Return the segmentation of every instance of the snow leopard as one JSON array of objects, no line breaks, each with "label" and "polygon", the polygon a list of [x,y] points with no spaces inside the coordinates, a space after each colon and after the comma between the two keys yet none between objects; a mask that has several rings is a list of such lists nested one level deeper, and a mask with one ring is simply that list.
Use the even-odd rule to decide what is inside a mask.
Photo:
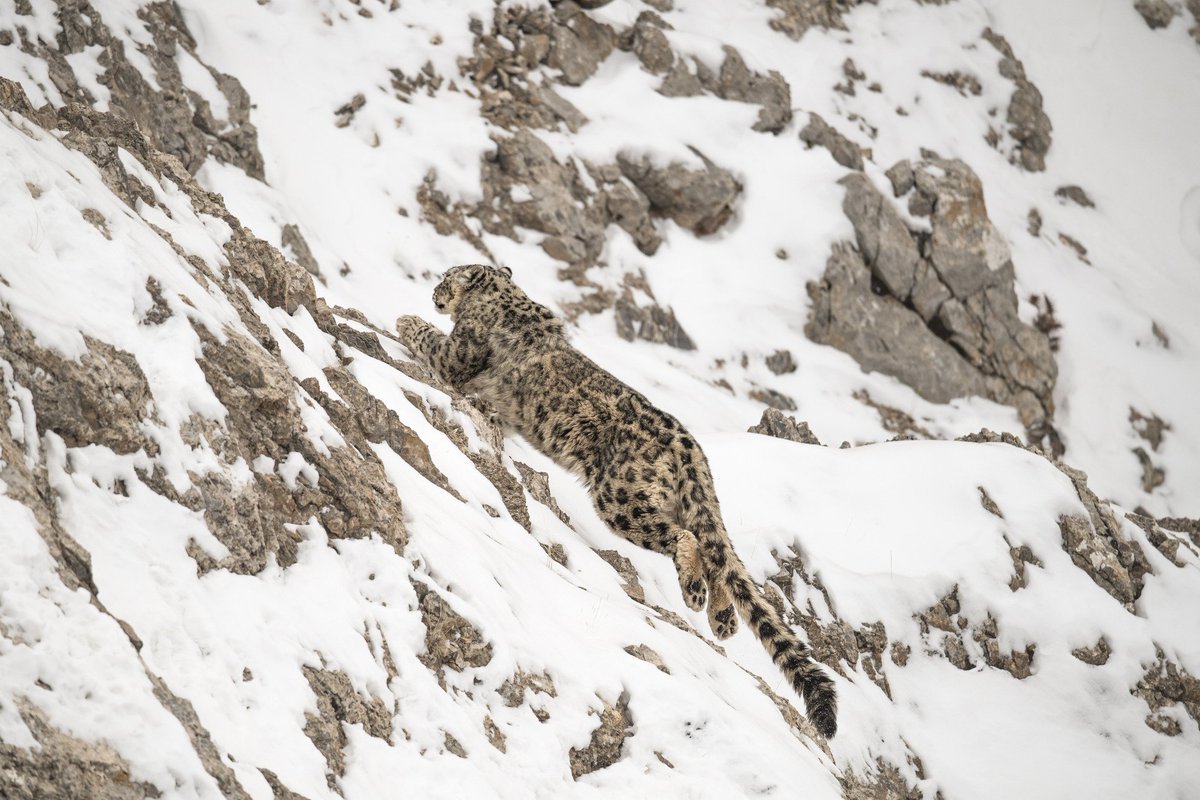
[{"label": "snow leopard", "polygon": [[403,316],[395,323],[400,340],[451,386],[476,399],[548,457],[583,478],[599,515],[619,537],[673,558],[685,604],[695,612],[706,608],[710,625],[717,639],[727,639],[737,631],[739,613],[806,704],[808,717],[826,738],[836,733],[836,694],[833,682],[755,584],[733,548],[722,519],[708,463],[698,443],[677,420],[574,348],[568,341],[563,321],[545,306],[533,301],[513,282],[511,270],[475,264],[450,267],[432,293],[436,310],[449,316],[454,326],[449,336],[418,316]]}]

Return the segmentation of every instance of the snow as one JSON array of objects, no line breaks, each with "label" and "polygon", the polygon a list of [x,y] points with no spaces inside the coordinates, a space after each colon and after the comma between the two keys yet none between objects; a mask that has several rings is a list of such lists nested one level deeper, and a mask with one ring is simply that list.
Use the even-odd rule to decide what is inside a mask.
[{"label": "snow", "polygon": [[[0,743],[33,746],[17,703],[29,702],[61,730],[111,746],[166,797],[220,797],[179,724],[155,697],[148,673],[191,702],[225,763],[255,800],[273,796],[261,768],[307,798],[428,797],[840,797],[839,776],[869,773],[881,757],[931,797],[1187,797],[1200,782],[1200,728],[1179,709],[1166,708],[1183,730],[1170,738],[1146,727],[1147,704],[1130,693],[1159,653],[1200,676],[1200,559],[1183,547],[1176,567],[1124,520],[1153,567],[1132,614],[1074,565],[1062,548],[1059,516],[1086,513],[1068,478],[1042,458],[1016,447],[940,441],[889,442],[877,412],[851,397],[862,389],[946,440],[977,429],[1020,430],[1014,410],[976,397],[939,405],[805,337],[806,283],[820,277],[832,243],[852,238],[834,160],[796,139],[812,111],[874,154],[866,172],[882,188],[884,168],[925,148],[966,160],[983,180],[990,215],[1012,252],[1025,317],[1031,293],[1050,296],[1062,323],[1055,419],[1074,463],[1116,511],[1197,516],[1200,479],[1200,316],[1200,103],[1185,101],[1200,81],[1200,53],[1180,22],[1152,33],[1125,0],[965,1],[941,6],[882,0],[846,15],[847,31],[810,30],[798,44],[767,26],[775,11],[749,0],[676,0],[667,36],[675,50],[719,70],[725,44],[737,47],[752,70],[781,72],[798,115],[779,136],[751,132],[758,107],[710,97],[664,98],[631,54],[615,51],[583,86],[556,89],[590,119],[577,133],[536,132],[559,156],[610,164],[619,154],[698,164],[694,146],[744,184],[731,223],[707,238],[660,220],[663,246],[649,258],[614,228],[592,282],[615,290],[625,272],[644,273],[659,303],[672,307],[699,348],[691,353],[616,337],[611,313],[581,317],[571,331],[576,346],[689,426],[707,452],[735,547],[760,584],[796,555],[825,592],[795,579],[790,599],[825,623],[879,624],[912,651],[904,667],[882,654],[890,698],[860,668],[837,676],[841,729],[828,750],[790,727],[755,681],[798,703],[748,630],[715,648],[674,626],[652,607],[668,609],[708,636],[707,618],[684,608],[671,562],[611,535],[577,479],[513,436],[501,456],[544,471],[570,526],[529,496],[530,533],[510,517],[498,491],[406,395],[463,426],[472,453],[487,449],[483,436],[445,394],[375,359],[337,347],[303,308],[292,314],[250,298],[289,372],[337,397],[323,370],[341,365],[419,437],[464,503],[428,481],[386,445],[370,445],[402,503],[409,542],[401,554],[379,538],[333,540],[315,519],[300,525],[297,563],[248,576],[218,569],[198,576],[191,544],[218,560],[229,553],[196,512],[155,492],[142,479],[153,460],[180,494],[213,470],[240,486],[274,473],[294,492],[317,484],[317,472],[300,453],[225,461],[206,441],[184,440],[183,426],[227,419],[199,366],[199,325],[218,338],[248,331],[230,300],[165,240],[224,274],[229,225],[193,209],[186,193],[119,151],[120,163],[155,196],[132,210],[107,189],[93,163],[13,113],[0,123],[0,303],[46,347],[77,359],[96,338],[135,356],[154,397],[145,427],[160,453],[120,455],[37,432],[31,397],[0,359],[11,433],[24,464],[0,464]],[[463,87],[396,96],[391,69],[414,77],[426,62],[449,81],[472,48],[471,17],[490,23],[494,3],[406,0],[397,11],[317,0],[288,3],[180,0],[197,52],[175,51],[184,82],[226,120],[229,106],[205,65],[237,77],[250,93],[267,182],[209,158],[196,175],[254,233],[278,247],[284,224],[299,224],[322,270],[317,293],[387,330],[398,315],[417,312],[444,328],[428,296],[443,268],[482,256],[422,222],[415,192],[430,171],[451,199],[480,199],[480,159],[497,135]],[[1043,95],[1055,136],[1044,174],[1021,172],[983,140],[1013,90],[980,32],[988,25],[1005,35]],[[363,699],[379,698],[395,717],[388,742],[346,724],[346,773],[329,785],[326,761],[303,731],[317,704],[301,666],[342,671]],[[963,632],[972,669],[958,670],[940,652],[943,631],[922,632],[917,616],[955,588],[966,619],[994,618],[1001,652],[1036,646],[1032,675],[1022,680],[984,664],[981,645]],[[494,647],[490,663],[437,677],[420,661],[425,633],[413,581],[435,591]],[[14,475],[42,459],[60,526],[88,552],[103,611],[65,583]],[[527,230],[519,242],[484,234],[488,246],[534,298],[558,308],[580,297]],[[627,693],[635,728],[616,764],[572,781],[566,753],[587,744],[600,708]],[[744,433],[763,410],[747,393],[765,385],[791,397],[827,449]],[[1130,408],[1171,423],[1153,461],[1167,471],[1163,487],[1142,490]],[[62,102],[40,59],[0,47],[0,74],[21,82],[34,104]],[[150,40],[132,0],[94,3],[149,82],[154,71],[135,45]],[[307,435],[323,453],[348,444],[323,411],[295,389]],[[499,690],[516,672],[550,676],[556,689],[509,708]],[[0,25],[52,41],[59,29],[45,2],[29,17],[0,11]],[[615,550],[635,566],[647,603],[634,602],[597,550]],[[93,49],[69,59],[100,108],[109,102]],[[983,94],[967,97],[920,75],[921,69],[975,74]],[[1026,545],[1041,561],[1014,592],[1011,548]],[[868,76],[853,97],[831,91],[848,57]],[[644,7],[617,0],[592,15],[624,28]],[[1070,654],[1104,636],[1113,650],[1105,666],[1090,666]],[[145,326],[152,277],[175,316]],[[780,347],[792,351],[798,371],[774,376],[762,360]],[[1097,208],[1061,204],[1054,190],[1081,184]],[[645,644],[662,657],[670,676],[624,651]],[[334,112],[359,92],[367,103],[340,129]],[[1062,232],[1087,244],[1090,267],[1058,240]],[[485,736],[486,717],[507,737],[503,754]],[[104,217],[111,240],[81,215],[88,208]],[[1026,232],[1031,207],[1045,219],[1040,237]],[[391,359],[407,360],[403,348],[379,338]],[[980,505],[980,487],[997,503],[1001,518]],[[465,760],[446,749],[447,733],[463,747]],[[135,651],[117,619],[142,640]]]}]

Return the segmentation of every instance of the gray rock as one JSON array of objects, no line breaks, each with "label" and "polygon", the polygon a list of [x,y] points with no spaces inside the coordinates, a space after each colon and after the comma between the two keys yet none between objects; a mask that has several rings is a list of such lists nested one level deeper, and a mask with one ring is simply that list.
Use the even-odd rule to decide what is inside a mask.
[{"label": "gray rock", "polygon": [[813,305],[805,329],[809,338],[819,343],[831,345],[848,353],[867,371],[875,371],[894,376],[934,402],[947,402],[956,397],[987,394],[987,388],[983,378],[952,346],[934,334],[918,316],[889,295],[878,295],[872,291],[870,272],[857,252],[845,245],[835,245],[822,280],[807,287]]},{"label": "gray rock", "polygon": [[609,26],[593,21],[573,0],[567,0],[556,7],[551,35],[551,44],[547,62],[550,67],[561,70],[563,83],[575,86],[580,85],[595,72],[599,65],[613,50],[616,38],[614,31]]},{"label": "gray rock", "polygon": [[766,365],[774,374],[779,375],[792,373],[797,370],[797,365],[790,351],[785,349],[781,349],[766,357],[765,361]]},{"label": "gray rock", "polygon": [[661,94],[668,97],[689,97],[703,95],[704,87],[697,74],[689,70],[683,59],[676,59],[668,74],[657,91]]},{"label": "gray rock", "polygon": [[914,284],[908,299],[909,303],[925,322],[929,323],[936,319],[943,304],[951,298],[951,293],[938,277],[936,271],[924,260],[920,260],[916,267]]},{"label": "gray rock", "polygon": [[[1157,660],[1147,668],[1146,672],[1131,692],[1145,701],[1151,712],[1181,704],[1185,712],[1200,726],[1200,680],[1189,673],[1185,667],[1167,658],[1161,649],[1157,649]],[[1156,724],[1153,716],[1146,718],[1146,724],[1161,733],[1172,736],[1182,733],[1178,721],[1164,715],[1157,717],[1160,721]]]},{"label": "gray rock", "polygon": [[1006,243],[988,219],[982,186],[978,178],[966,164],[958,160],[925,161],[915,169],[916,189],[930,200],[932,207],[931,220],[933,229],[930,244],[930,262],[937,271],[939,277],[956,298],[965,298],[1000,279],[994,273],[1011,260]]},{"label": "gray rock", "polygon": [[792,117],[790,87],[779,72],[773,70],[765,76],[751,71],[735,48],[724,45],[725,58],[718,75],[705,82],[703,73],[701,79],[709,90],[723,99],[757,104],[761,106],[757,120],[752,127],[757,131],[777,133],[785,127]]},{"label": "gray rock", "polygon": [[626,290],[624,294],[615,300],[614,307],[617,334],[628,341],[639,339],[668,345],[683,350],[693,350],[697,348],[677,319],[672,309],[664,309],[655,302],[639,307],[633,300],[632,293]]},{"label": "gray rock", "polygon": [[86,741],[54,727],[37,707],[23,698],[18,701],[16,710],[39,744],[36,748],[26,749],[0,741],[0,796],[10,800],[135,800],[161,797],[159,790],[150,783],[132,780],[130,765],[112,748],[102,741]]},{"label": "gray rock", "polygon": [[766,408],[759,423],[749,428],[748,432],[771,436],[795,442],[819,446],[821,443],[811,431],[806,421],[797,421],[794,417],[786,415],[776,408]]},{"label": "gray rock", "polygon": [[915,177],[911,162],[906,159],[898,162],[884,173],[893,187],[893,196],[898,198],[908,193],[915,186]]},{"label": "gray rock", "polygon": [[[114,35],[99,10],[87,3],[64,3],[55,12],[61,29],[56,40],[48,43],[39,38],[33,43],[22,38],[22,49],[47,62],[50,77],[66,101],[91,106],[96,100],[78,81],[67,57],[90,47],[102,48],[100,58],[106,69],[96,79],[109,90],[109,112],[135,122],[157,150],[175,155],[189,172],[194,173],[210,154],[222,161],[236,165],[252,177],[263,179],[263,160],[258,148],[256,129],[249,120],[250,99],[237,79],[205,65],[177,8],[173,3],[151,3],[138,11],[152,35],[152,41],[139,46],[140,54],[152,63],[158,88],[152,87],[125,54],[126,42]],[[215,120],[208,102],[183,82],[176,55],[181,49],[194,58],[209,72],[227,101],[229,120]]]},{"label": "gray rock", "polygon": [[329,788],[336,790],[339,778],[345,775],[346,767],[344,749],[349,742],[344,725],[361,724],[367,734],[390,743],[392,727],[392,714],[382,699],[373,697],[365,700],[356,692],[348,676],[340,670],[319,669],[305,665],[302,670],[316,699],[316,713],[306,711],[304,732],[324,757],[328,768],[326,777]]},{"label": "gray rock", "polygon": [[652,11],[642,11],[632,27],[621,33],[617,40],[617,46],[622,50],[631,52],[639,59],[644,69],[653,74],[665,74],[671,69],[675,61],[675,56],[665,35],[662,30],[670,27],[664,20]]},{"label": "gray rock", "polygon": [[1082,207],[1089,208],[1094,208],[1094,203],[1082,187],[1075,185],[1066,185],[1060,187],[1055,190],[1055,196],[1062,200],[1072,202]]},{"label": "gray rock", "polygon": [[626,179],[619,177],[614,182],[605,185],[603,192],[605,207],[609,221],[615,223],[630,235],[641,252],[647,255],[653,255],[660,245],[662,240],[650,216],[650,202],[643,192]]},{"label": "gray rock", "polygon": [[767,6],[779,10],[782,15],[770,20],[770,26],[796,40],[800,39],[810,27],[846,29],[841,16],[862,0],[766,0]]},{"label": "gray rock", "polygon": [[1052,123],[1044,111],[1041,93],[1026,76],[1023,64],[1015,55],[1008,41],[1001,35],[987,27],[982,36],[1001,53],[1000,74],[1015,83],[1015,89],[1010,99],[1007,115],[1008,131],[1016,143],[1015,162],[1028,171],[1043,171],[1045,167],[1045,157],[1052,143]]},{"label": "gray rock", "polygon": [[[842,208],[854,226],[859,250],[881,294],[872,295],[870,281],[856,277],[855,259],[831,258],[825,281],[808,287],[815,304],[808,328],[812,339],[834,344],[855,356],[864,367],[896,376],[930,400],[959,396],[968,390],[1014,406],[1030,430],[1041,430],[1053,412],[1052,391],[1057,372],[1047,332],[1024,324],[1019,320],[1009,248],[988,218],[980,181],[964,162],[930,157],[918,163],[900,162],[887,171],[895,192],[908,191],[910,208],[930,217],[931,231],[920,249],[898,213],[864,174],[852,173],[840,181],[847,189]],[[920,363],[933,352],[941,352],[938,363],[951,371],[923,370]],[[957,357],[949,360],[943,349],[929,344],[929,335],[951,346]],[[976,374],[967,378],[963,366]]]},{"label": "gray rock", "polygon": [[156,445],[142,432],[141,425],[151,413],[151,391],[143,372],[135,357],[104,342],[84,336],[87,352],[77,359],[65,358],[56,351],[39,347],[34,338],[15,318],[0,309],[0,359],[12,365],[14,380],[30,392],[36,413],[36,425],[39,435],[51,431],[60,436],[68,447],[82,447],[92,444],[103,445],[122,455],[146,449],[156,456]]},{"label": "gray rock", "polygon": [[320,273],[319,266],[297,225],[289,223],[284,225],[281,232],[281,245],[289,250],[295,261],[311,275],[316,275]]},{"label": "gray rock", "polygon": [[1000,442],[1024,449],[1047,459],[1070,480],[1088,516],[1074,514],[1061,516],[1058,520],[1064,549],[1076,566],[1082,570],[1100,587],[1120,602],[1131,613],[1135,612],[1134,604],[1143,590],[1146,575],[1152,571],[1139,542],[1126,536],[1110,504],[1100,499],[1088,485],[1085,473],[1068,465],[1040,448],[1027,446],[1010,434],[996,434],[985,429],[976,434],[960,437],[959,441],[993,443]]},{"label": "gray rock", "polygon": [[756,388],[749,391],[749,396],[753,399],[763,403],[771,408],[787,411],[795,411],[797,406],[794,400],[781,392],[770,388]]},{"label": "gray rock", "polygon": [[569,752],[569,763],[573,778],[577,780],[582,776],[614,764],[619,760],[625,739],[633,733],[634,721],[629,709],[629,692],[622,692],[615,705],[605,702],[603,708],[599,713],[600,725],[593,730],[589,744],[582,748],[571,748]]},{"label": "gray rock", "polygon": [[1134,7],[1151,29],[1158,29],[1167,27],[1175,16],[1179,14],[1178,10],[1165,0],[1136,0]]},{"label": "gray rock", "polygon": [[907,300],[914,286],[917,263],[920,259],[916,245],[903,221],[887,199],[883,197],[864,174],[856,173],[845,176],[838,182],[846,188],[842,209],[854,226],[860,252],[873,273],[901,303]]},{"label": "gray rock", "polygon": [[716,165],[697,151],[692,150],[704,161],[704,169],[694,170],[676,162],[664,167],[655,166],[648,159],[634,160],[624,156],[617,157],[621,172],[648,198],[652,212],[672,219],[680,225],[699,235],[711,234],[720,228],[733,214],[733,205],[742,188],[732,174]]},{"label": "gray rock", "polygon": [[808,147],[819,146],[828,150],[836,162],[847,168],[861,171],[863,167],[863,158],[861,149],[831,126],[818,114],[810,111],[808,124],[800,132],[799,137]]}]

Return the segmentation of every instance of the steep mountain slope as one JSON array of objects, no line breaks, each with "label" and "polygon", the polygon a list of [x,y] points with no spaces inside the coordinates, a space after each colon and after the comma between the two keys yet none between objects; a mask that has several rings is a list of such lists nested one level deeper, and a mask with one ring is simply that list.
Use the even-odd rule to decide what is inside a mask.
[{"label": "steep mountain slope", "polygon": [[[29,0],[0,13],[0,377],[0,795],[16,797],[682,797],[1189,796],[1200,774],[1200,522],[1200,422],[1189,401],[1199,387],[1200,105],[1182,99],[1200,80],[1200,8],[1126,1],[1038,3],[634,2],[540,5],[353,0],[243,3]],[[720,644],[682,601],[670,561],[612,536],[576,479],[494,423],[415,361],[390,332],[399,314],[435,315],[428,295],[444,267],[473,260],[509,265],[526,291],[570,319],[576,345],[687,424],[708,453],[732,539],[754,577],[836,677],[841,732],[825,742],[748,631]]]}]

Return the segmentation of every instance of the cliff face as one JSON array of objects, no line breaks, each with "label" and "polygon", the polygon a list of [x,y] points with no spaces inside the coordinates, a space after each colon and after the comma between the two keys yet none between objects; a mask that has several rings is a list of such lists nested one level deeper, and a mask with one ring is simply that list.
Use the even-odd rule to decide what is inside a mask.
[{"label": "cliff face", "polygon": [[[1186,796],[1200,781],[1200,547],[1198,450],[1200,197],[1200,109],[1147,88],[1200,86],[1195,7],[1164,2],[1061,3],[739,2],[721,8],[668,0],[542,5],[337,0],[161,3],[19,0],[0,16],[0,796],[22,798],[497,796],[894,797]],[[434,314],[428,295],[444,267],[473,260],[510,265],[520,285],[571,320],[577,345],[686,423],[707,450],[733,541],[755,578],[837,679],[841,733],[824,742],[749,632],[721,644],[681,601],[671,562],[612,536],[577,482],[416,363],[390,330],[400,313]]]}]

